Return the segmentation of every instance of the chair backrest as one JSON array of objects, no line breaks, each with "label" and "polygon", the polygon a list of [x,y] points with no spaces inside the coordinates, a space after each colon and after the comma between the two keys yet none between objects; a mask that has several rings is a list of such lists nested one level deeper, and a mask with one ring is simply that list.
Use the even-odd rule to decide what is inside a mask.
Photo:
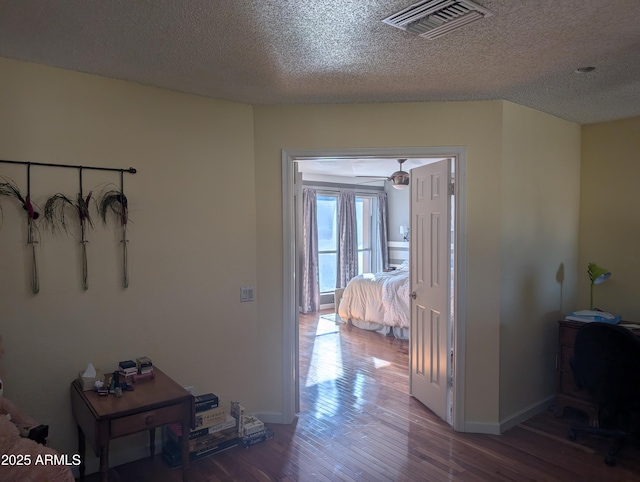
[{"label": "chair backrest", "polygon": [[640,340],[626,328],[613,324],[597,322],[591,322],[583,325],[578,331],[575,341],[574,354],[570,362],[576,384],[585,389],[599,406],[610,412],[620,413],[634,411],[640,409]]}]

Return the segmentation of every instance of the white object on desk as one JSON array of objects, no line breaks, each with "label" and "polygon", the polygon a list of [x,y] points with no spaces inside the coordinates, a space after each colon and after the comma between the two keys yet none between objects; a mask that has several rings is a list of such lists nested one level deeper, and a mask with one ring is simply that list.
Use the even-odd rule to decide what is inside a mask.
[{"label": "white object on desk", "polygon": [[621,320],[621,316],[617,316],[610,313],[601,311],[593,310],[581,310],[569,313],[565,318],[567,320],[573,321],[592,322],[596,321],[600,322],[604,322],[616,324]]}]

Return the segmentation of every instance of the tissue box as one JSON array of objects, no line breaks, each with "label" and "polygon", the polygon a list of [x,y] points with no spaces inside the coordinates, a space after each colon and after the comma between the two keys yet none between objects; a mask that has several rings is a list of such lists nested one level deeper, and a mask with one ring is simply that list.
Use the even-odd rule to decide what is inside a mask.
[{"label": "tissue box", "polygon": [[94,390],[94,384],[96,380],[102,380],[103,377],[100,369],[96,369],[96,377],[83,377],[84,371],[80,371],[78,377],[79,382],[82,387],[83,391]]}]

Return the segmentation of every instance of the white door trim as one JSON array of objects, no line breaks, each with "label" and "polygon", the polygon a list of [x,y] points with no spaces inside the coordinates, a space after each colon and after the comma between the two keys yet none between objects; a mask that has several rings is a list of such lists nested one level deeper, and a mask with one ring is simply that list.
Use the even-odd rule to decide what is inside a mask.
[{"label": "white door trim", "polygon": [[295,417],[297,401],[296,380],[298,376],[298,369],[295,355],[298,350],[298,341],[296,336],[297,310],[298,305],[296,273],[294,191],[294,161],[303,159],[353,157],[451,157],[455,159],[455,207],[456,225],[455,302],[454,357],[455,376],[454,381],[453,428],[457,431],[464,431],[465,424],[464,393],[465,340],[466,268],[466,148],[462,146],[448,147],[415,147],[348,149],[302,149],[282,150],[283,261],[283,357],[282,362],[283,386],[282,423],[292,423]]}]

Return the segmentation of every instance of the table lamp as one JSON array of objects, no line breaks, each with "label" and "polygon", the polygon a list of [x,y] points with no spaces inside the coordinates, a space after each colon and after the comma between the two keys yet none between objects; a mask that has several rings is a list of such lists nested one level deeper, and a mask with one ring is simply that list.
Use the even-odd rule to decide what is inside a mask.
[{"label": "table lamp", "polygon": [[588,263],[588,274],[591,281],[590,296],[590,309],[593,310],[594,309],[593,298],[593,288],[595,284],[599,284],[605,281],[611,276],[611,272],[593,263]]}]

